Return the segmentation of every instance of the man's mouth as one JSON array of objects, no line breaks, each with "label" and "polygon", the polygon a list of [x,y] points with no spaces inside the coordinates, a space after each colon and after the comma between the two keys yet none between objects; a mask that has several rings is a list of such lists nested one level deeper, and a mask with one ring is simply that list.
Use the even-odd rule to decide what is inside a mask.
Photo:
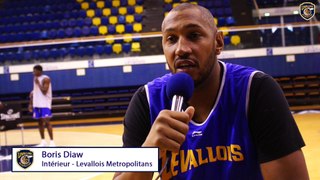
[{"label": "man's mouth", "polygon": [[175,69],[178,69],[176,70],[180,69],[182,70],[189,69],[197,67],[197,63],[192,60],[186,59],[188,60],[177,60],[174,65],[175,65]]}]

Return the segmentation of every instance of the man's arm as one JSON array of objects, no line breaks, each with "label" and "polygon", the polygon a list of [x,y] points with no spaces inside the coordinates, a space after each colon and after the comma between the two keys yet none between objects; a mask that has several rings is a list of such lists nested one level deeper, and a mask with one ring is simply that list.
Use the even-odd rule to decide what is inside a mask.
[{"label": "man's arm", "polygon": [[265,180],[308,180],[309,178],[308,173],[303,154],[301,150],[298,150],[284,157],[271,161],[264,163],[261,164],[261,168],[262,174]]},{"label": "man's arm", "polygon": [[264,179],[297,179],[301,180],[308,179],[308,173],[304,157],[301,148],[305,145],[301,135],[293,117],[291,113],[287,102],[280,87],[273,78],[265,74],[257,73],[254,77],[251,88],[249,110],[249,124],[252,137],[258,153],[258,158]]},{"label": "man's arm", "polygon": [[42,83],[42,85],[39,81],[37,77],[35,80],[36,85],[38,85],[41,91],[44,95],[46,95],[48,91],[50,83],[51,83],[51,80],[48,78],[44,78]]},{"label": "man's arm", "polygon": [[29,112],[33,112],[33,91],[31,91],[29,95],[29,104],[28,108]]},{"label": "man's arm", "polygon": [[[183,112],[178,112],[167,110],[162,110],[159,114],[154,122],[151,126],[150,115],[140,116],[149,112],[149,108],[145,94],[139,104],[139,97],[136,92],[129,105],[125,118],[124,125],[125,125],[123,138],[124,146],[131,145],[129,146],[135,145],[131,142],[139,142],[137,146],[146,147],[159,147],[160,150],[168,150],[174,152],[178,152],[182,143],[184,142],[186,134],[189,128],[188,124],[192,117],[195,111],[193,107],[189,107]],[[120,180],[125,179],[152,179],[154,173],[131,173],[124,172],[120,173],[115,173],[114,179]],[[137,136],[137,134],[141,134],[139,131],[140,126],[146,122],[149,122],[150,131],[148,130],[146,134],[141,137]],[[144,123],[142,122],[140,118],[144,119]],[[136,126],[138,129],[132,128]],[[145,106],[144,109],[140,107]],[[136,124],[142,124],[139,126]]]},{"label": "man's arm", "polygon": [[[124,131],[122,139],[123,139],[123,147],[141,147],[146,138],[151,127],[150,115],[149,114],[148,103],[144,87],[140,87],[136,92],[132,98],[129,105],[125,115],[123,123],[124,125]],[[138,172],[115,172],[113,179],[118,180],[126,179],[139,180],[151,180],[153,176],[153,173],[145,172],[142,173]]]}]

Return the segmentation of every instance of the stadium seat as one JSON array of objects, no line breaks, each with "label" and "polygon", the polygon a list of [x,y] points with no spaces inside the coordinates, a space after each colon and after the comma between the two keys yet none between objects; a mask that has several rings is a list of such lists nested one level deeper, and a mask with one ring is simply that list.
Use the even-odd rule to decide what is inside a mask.
[{"label": "stadium seat", "polygon": [[125,18],[126,19],[126,23],[130,23],[130,24],[134,22],[134,15],[128,14],[130,15],[126,15]]},{"label": "stadium seat", "polygon": [[111,44],[107,44],[106,46],[105,44],[105,53],[109,55],[110,54],[112,53],[112,45]]},{"label": "stadium seat", "polygon": [[96,45],[94,51],[95,53],[101,55],[105,53],[105,49],[103,45]]},{"label": "stadium seat", "polygon": [[138,33],[139,32],[143,31],[142,30],[142,24],[140,23],[134,23],[133,26],[133,31]]},{"label": "stadium seat", "polygon": [[87,9],[87,16],[91,18],[95,16],[95,11],[93,9],[89,9],[88,11]]},{"label": "stadium seat", "polygon": [[120,6],[127,6],[128,4],[127,0],[120,0]]},{"label": "stadium seat", "polygon": [[[71,57],[75,57],[76,55],[76,51],[75,47],[70,47],[68,51]],[[40,55],[40,57],[41,57],[41,56]]]},{"label": "stadium seat", "polygon": [[109,25],[108,28],[108,33],[111,34],[115,34],[116,30],[115,29],[115,25]]},{"label": "stadium seat", "polygon": [[172,0],[164,0],[165,3],[170,4],[174,1]]},{"label": "stadium seat", "polygon": [[223,6],[223,1],[217,0],[213,2],[215,3],[212,5],[216,8],[219,8]]},{"label": "stadium seat", "polygon": [[77,49],[76,47],[76,55],[80,57],[84,57],[85,55],[85,47],[81,46],[80,45]]},{"label": "stadium seat", "polygon": [[125,27],[125,32],[128,33],[133,33],[133,25],[131,24],[126,24]]},{"label": "stadium seat", "polygon": [[126,15],[127,13],[127,8],[125,7],[120,7],[119,10],[119,14],[122,15]]},{"label": "stadium seat", "polygon": [[134,14],[135,12],[135,10],[133,6],[128,6],[127,9],[127,14]]},{"label": "stadium seat", "polygon": [[74,33],[72,28],[68,27],[70,28],[65,29],[65,32],[66,36],[71,37],[72,37]]},{"label": "stadium seat", "polygon": [[[31,60],[33,57],[33,55],[31,51],[29,50],[25,51],[24,51],[23,55],[23,59],[27,60]],[[16,57],[18,61],[19,60],[22,60],[22,57],[18,58],[20,57]],[[55,47],[54,49],[56,50]]]},{"label": "stadium seat", "polygon": [[135,12],[136,14],[140,14],[143,13],[143,6],[135,6]]},{"label": "stadium seat", "polygon": [[219,8],[214,10],[216,11],[215,12],[214,16],[219,17],[223,17],[224,15],[224,10]]},{"label": "stadium seat", "polygon": [[90,34],[91,36],[95,36],[99,34],[99,31],[97,26],[91,26],[90,29]]},{"label": "stadium seat", "polygon": [[101,9],[95,9],[95,16],[97,17],[101,17],[103,14]]},{"label": "stadium seat", "polygon": [[136,5],[136,0],[128,0],[128,4],[129,6],[133,6]]},{"label": "stadium seat", "polygon": [[108,25],[109,23],[109,18],[107,17],[101,17],[101,24],[104,25]]},{"label": "stadium seat", "polygon": [[178,6],[179,5],[181,4],[179,3],[173,3],[172,7],[174,8]]},{"label": "stadium seat", "polygon": [[123,52],[127,53],[131,52],[131,44],[129,43],[124,43],[123,46]]},{"label": "stadium seat", "polygon": [[133,42],[132,41],[132,34],[126,33],[128,34],[124,34],[124,36],[122,37],[124,37],[123,41],[127,43]]},{"label": "stadium seat", "polygon": [[144,3],[144,0],[136,0],[136,4],[141,5]]},{"label": "stadium seat", "polygon": [[109,44],[113,44],[114,42],[114,38],[113,40],[114,36],[112,35],[107,35],[106,38],[106,42]]},{"label": "stadium seat", "polygon": [[71,18],[70,20],[69,18],[68,25],[69,27],[73,27],[77,25],[77,21],[75,19]]},{"label": "stadium seat", "polygon": [[241,39],[239,35],[234,35],[232,36],[231,37],[231,44],[235,46],[237,46],[239,43],[240,45]]},{"label": "stadium seat", "polygon": [[218,20],[215,16],[214,18],[214,22],[217,26],[218,24]]},{"label": "stadium seat", "polygon": [[118,19],[117,16],[110,16],[109,19],[109,23],[113,25],[118,23]]},{"label": "stadium seat", "polygon": [[108,31],[107,26],[103,25],[104,26],[100,26],[99,29],[99,34],[104,35],[108,33]]},{"label": "stadium seat", "polygon": [[92,1],[90,2],[89,3],[89,9],[96,9],[96,3]]},{"label": "stadium seat", "polygon": [[89,26],[93,25],[92,24],[92,19],[88,17],[87,16],[84,20],[84,25]]},{"label": "stadium seat", "polygon": [[228,26],[232,26],[235,25],[235,21],[233,17],[231,16],[230,16],[226,18],[226,23]]},{"label": "stadium seat", "polygon": [[122,44],[118,43],[114,43],[116,44],[113,44],[112,49],[114,53],[118,54],[122,52]]},{"label": "stadium seat", "polygon": [[[53,48],[49,50],[49,57],[56,59],[59,58],[60,55],[59,54],[57,48]],[[25,58],[26,60],[26,57]]]},{"label": "stadium seat", "polygon": [[231,7],[228,7],[224,9],[224,15],[227,16],[232,16],[232,11]]},{"label": "stadium seat", "polygon": [[125,24],[126,22],[125,16],[121,15],[119,15],[118,18],[118,23],[121,24]]},{"label": "stadium seat", "polygon": [[229,28],[225,27],[220,27],[219,30],[222,31],[223,35],[225,36],[229,34],[229,30],[228,32]]},{"label": "stadium seat", "polygon": [[84,11],[85,10],[89,9],[89,3],[88,2],[85,2],[81,3],[81,7]]},{"label": "stadium seat", "polygon": [[84,26],[83,28],[82,26],[82,33],[84,36],[88,36],[90,33],[90,28],[88,26]]},{"label": "stadium seat", "polygon": [[141,50],[140,46],[140,42],[133,42],[131,45],[131,51],[134,52],[140,52]]},{"label": "stadium seat", "polygon": [[111,10],[111,15],[114,15],[115,16],[119,14],[119,12],[118,8],[112,7]]},{"label": "stadium seat", "polygon": [[164,7],[165,12],[169,12],[172,8],[172,4],[165,4]]},{"label": "stadium seat", "polygon": [[77,0],[78,3],[81,3],[85,0]]},{"label": "stadium seat", "polygon": [[105,7],[105,2],[103,1],[97,1],[96,3],[98,4],[96,5],[98,9],[99,8],[101,9]]},{"label": "stadium seat", "polygon": [[144,17],[140,14],[135,14],[134,17],[135,22],[140,22],[138,23],[142,22],[143,18]]},{"label": "stadium seat", "polygon": [[111,9],[109,8],[104,8],[103,11],[103,15],[106,16],[110,16],[111,12]]},{"label": "stadium seat", "polygon": [[98,17],[94,17],[92,20],[92,24],[96,26],[99,26],[101,23],[101,19]]},{"label": "stadium seat", "polygon": [[[75,20],[77,28],[78,27],[83,27],[85,25],[84,20],[86,18],[79,18]],[[53,27],[49,29],[54,29],[54,27]],[[56,24],[55,27],[57,27]]]},{"label": "stadium seat", "polygon": [[224,45],[229,45],[231,43],[230,36],[224,36]]},{"label": "stadium seat", "polygon": [[48,31],[48,38],[51,39],[55,39],[57,34],[57,33],[55,29],[52,29]]},{"label": "stadium seat", "polygon": [[224,17],[219,17],[218,20],[218,26],[220,26],[221,27],[226,25],[226,21]]},{"label": "stadium seat", "polygon": [[58,29],[57,34],[57,38],[65,38],[65,33],[64,29]]},{"label": "stadium seat", "polygon": [[120,0],[113,0],[112,2],[112,6],[115,7],[119,7],[120,5]]},{"label": "stadium seat", "polygon": [[205,6],[207,9],[213,8],[214,6],[214,5],[213,1],[206,1]]},{"label": "stadium seat", "polygon": [[86,55],[90,57],[92,57],[93,56],[95,51],[94,52],[94,47],[92,45],[88,45],[90,46],[85,47],[85,49],[84,53],[85,51],[84,55]]},{"label": "stadium seat", "polygon": [[82,31],[80,27],[75,27],[74,30],[74,36],[77,37],[81,37],[82,35]]},{"label": "stadium seat", "polygon": [[122,24],[117,24],[116,27],[116,32],[120,34],[124,33],[125,31],[125,26]]},{"label": "stadium seat", "polygon": [[60,21],[60,26],[63,27],[67,27],[68,25],[68,21],[67,20],[64,20]]},{"label": "stadium seat", "polygon": [[40,58],[43,59],[48,59],[50,55],[49,50],[47,49],[43,49],[40,53]]}]

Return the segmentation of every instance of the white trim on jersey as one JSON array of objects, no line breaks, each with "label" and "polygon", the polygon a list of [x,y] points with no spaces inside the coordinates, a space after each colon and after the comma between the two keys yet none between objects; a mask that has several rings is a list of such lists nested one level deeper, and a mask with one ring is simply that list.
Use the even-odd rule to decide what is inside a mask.
[{"label": "white trim on jersey", "polygon": [[147,84],[145,85],[144,86],[146,94],[149,107],[149,111],[151,108],[149,97],[149,94],[148,85]]},{"label": "white trim on jersey", "polygon": [[264,72],[260,71],[253,71],[250,75],[247,88],[246,97],[246,110],[245,108],[246,114],[246,118],[248,119],[249,104],[250,98],[250,93],[252,80],[255,74],[259,72],[262,73]]},{"label": "white trim on jersey", "polygon": [[227,69],[225,63],[221,61],[217,61],[221,63],[224,70],[222,78],[220,88],[219,86],[219,91],[214,105],[209,114],[204,122],[200,123],[196,123],[196,122],[192,120],[189,122],[196,126],[201,126],[206,123],[209,118],[215,109],[217,105],[220,100],[221,95],[224,87],[226,77]]}]

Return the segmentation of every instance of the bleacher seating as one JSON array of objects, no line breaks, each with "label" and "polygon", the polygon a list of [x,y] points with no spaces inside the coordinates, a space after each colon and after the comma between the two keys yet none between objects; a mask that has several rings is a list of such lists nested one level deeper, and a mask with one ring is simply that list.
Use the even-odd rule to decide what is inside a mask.
[{"label": "bleacher seating", "polygon": [[[303,110],[301,106],[312,105],[320,105],[320,75],[305,75],[305,76],[283,77],[274,78],[276,79],[276,80],[279,84],[284,92],[284,94],[288,101],[289,105],[293,107],[294,110]],[[303,107],[306,108],[308,107]]]},{"label": "bleacher seating", "polygon": [[[2,9],[0,13],[0,43],[9,43],[29,41],[46,40],[80,37],[89,36],[95,36],[113,34],[133,33],[143,31],[142,20],[143,22],[144,0],[124,0],[114,1],[108,0],[104,1],[82,0],[66,2],[61,0],[55,1],[43,0],[27,0],[22,2],[17,0],[7,1],[2,2]],[[53,50],[51,51],[50,47],[47,49],[49,53],[35,47],[25,52],[24,49],[16,55],[16,49],[0,50],[0,63],[13,63],[17,60],[36,60],[32,58],[51,58],[55,59],[65,57],[65,54],[61,56],[60,45],[59,48],[52,46]],[[80,53],[70,53],[72,57],[81,56],[86,54]],[[64,48],[68,50],[70,48],[70,44],[65,44]],[[85,43],[81,43],[83,47],[91,46]],[[100,51],[99,55],[108,55],[108,53],[101,53]]]},{"label": "bleacher seating", "polygon": [[[118,116],[123,116],[131,99],[131,98],[138,87],[133,86],[131,87],[124,87],[116,89],[91,89],[67,91],[63,92],[55,91],[53,97],[53,103],[52,107],[53,115],[53,120],[66,118],[71,119],[75,118],[76,119],[86,117],[95,117]],[[18,94],[20,95],[4,96],[0,96],[0,100],[3,102],[13,102],[21,104],[22,108],[22,119],[24,122],[33,120],[31,119],[32,114],[28,112],[28,104],[29,102],[27,94]]]},{"label": "bleacher seating", "polygon": [[[317,1],[317,0],[302,1],[298,0],[288,0],[286,1],[282,0],[256,0],[257,4],[259,8],[271,8],[287,6],[298,6],[303,2],[311,2],[315,4],[319,3]],[[253,5],[252,0],[248,0],[248,3]]]}]

